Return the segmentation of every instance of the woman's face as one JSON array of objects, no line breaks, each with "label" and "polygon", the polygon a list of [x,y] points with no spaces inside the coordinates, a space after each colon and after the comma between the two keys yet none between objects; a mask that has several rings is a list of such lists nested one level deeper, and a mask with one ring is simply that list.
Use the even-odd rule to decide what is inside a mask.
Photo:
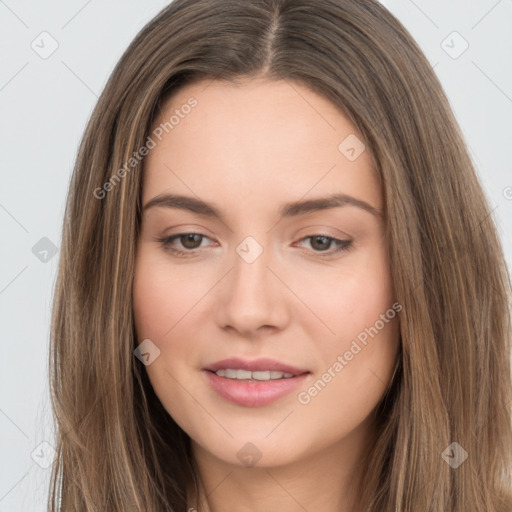
[{"label": "woman's face", "polygon": [[165,409],[192,439],[195,450],[212,459],[235,465],[279,466],[324,453],[351,453],[355,462],[372,433],[369,416],[381,398],[393,374],[398,348],[398,327],[388,264],[380,185],[371,158],[354,126],[326,99],[295,83],[257,80],[238,87],[217,81],[206,81],[183,88],[166,103],[153,128],[144,167],[142,227],[137,252],[133,294],[136,329],[150,381]]}]

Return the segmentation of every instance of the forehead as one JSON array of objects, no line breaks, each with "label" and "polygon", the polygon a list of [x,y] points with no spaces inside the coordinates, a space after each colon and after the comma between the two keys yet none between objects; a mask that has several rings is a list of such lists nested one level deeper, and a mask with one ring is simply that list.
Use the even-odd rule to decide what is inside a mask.
[{"label": "forehead", "polygon": [[275,81],[256,79],[235,84],[212,80],[200,81],[179,90],[166,101],[152,128],[152,133],[159,133],[159,138],[152,136],[156,144],[147,156],[144,165],[143,202],[165,192],[192,193],[204,199],[233,205],[235,197],[241,201],[263,196],[270,202],[280,203],[302,197],[307,193],[310,197],[336,192],[352,194],[371,203],[377,208],[381,208],[381,190],[370,151],[364,149],[363,138],[354,126],[331,102],[302,85],[283,80]]}]

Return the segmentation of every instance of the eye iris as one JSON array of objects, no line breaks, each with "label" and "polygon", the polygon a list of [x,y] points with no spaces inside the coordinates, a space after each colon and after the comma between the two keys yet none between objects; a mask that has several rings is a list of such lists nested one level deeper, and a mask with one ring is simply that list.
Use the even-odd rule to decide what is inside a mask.
[{"label": "eye iris", "polygon": [[[315,236],[313,237],[312,238],[312,247],[323,250],[321,249],[328,249],[328,248],[330,244],[330,240],[328,237],[322,236]],[[319,248],[317,243],[315,242],[319,240],[323,240],[325,242],[323,243],[319,243],[320,247]]]},{"label": "eye iris", "polygon": [[[199,247],[201,240],[201,235],[200,235],[192,233],[189,234],[181,235],[180,240],[184,247],[188,248],[189,249],[194,249],[198,247]],[[190,241],[192,244],[192,246],[187,245]],[[197,242],[199,242],[199,244],[193,245]]]}]

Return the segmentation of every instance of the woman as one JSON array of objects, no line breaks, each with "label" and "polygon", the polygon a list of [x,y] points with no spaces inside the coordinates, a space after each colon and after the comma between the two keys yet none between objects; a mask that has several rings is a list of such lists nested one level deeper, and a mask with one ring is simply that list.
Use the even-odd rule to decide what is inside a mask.
[{"label": "woman", "polygon": [[245,510],[398,511],[511,511],[510,469],[512,464],[509,280],[499,239],[462,137],[439,82],[421,51],[401,24],[379,4],[370,0],[264,0],[247,2],[175,0],[140,32],[113,71],[84,134],[70,187],[53,315],[50,362],[59,459],[53,470],[50,510],[82,510],[199,511]]}]

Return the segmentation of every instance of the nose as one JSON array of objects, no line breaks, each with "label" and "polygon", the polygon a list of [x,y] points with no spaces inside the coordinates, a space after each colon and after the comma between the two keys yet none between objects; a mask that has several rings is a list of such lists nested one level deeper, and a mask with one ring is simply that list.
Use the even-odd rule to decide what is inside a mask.
[{"label": "nose", "polygon": [[284,329],[289,319],[288,301],[286,296],[286,292],[290,293],[281,280],[275,276],[280,273],[273,268],[271,255],[269,250],[263,247],[263,252],[255,259],[247,258],[242,251],[234,253],[232,268],[222,281],[222,285],[217,296],[216,319],[219,326],[224,329],[235,331],[245,337],[253,337],[260,334]]}]

